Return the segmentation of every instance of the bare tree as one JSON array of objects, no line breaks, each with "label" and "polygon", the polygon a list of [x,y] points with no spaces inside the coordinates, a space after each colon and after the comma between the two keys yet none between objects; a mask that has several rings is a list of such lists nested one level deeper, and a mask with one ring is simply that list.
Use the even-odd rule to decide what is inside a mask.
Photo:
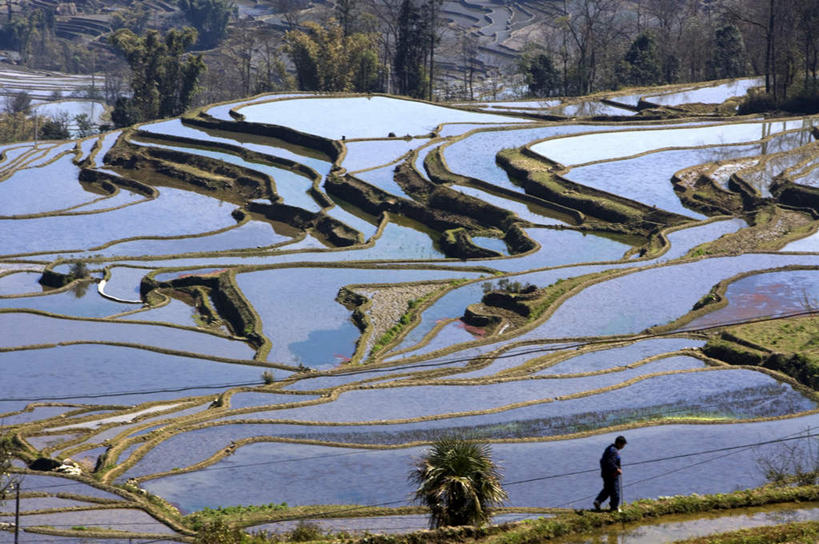
[{"label": "bare tree", "polygon": [[222,49],[222,53],[226,58],[226,66],[231,67],[231,71],[235,74],[235,78],[238,83],[238,91],[241,96],[251,95],[253,68],[253,59],[257,49],[256,30],[250,21],[241,21],[233,26],[231,32]]},{"label": "bare tree", "polygon": [[712,52],[712,37],[714,33],[713,22],[702,14],[699,7],[696,3],[692,3],[687,14],[681,21],[680,38],[676,49],[687,53],[681,57],[680,71],[683,79],[690,81],[699,81],[706,78],[706,66]]},{"label": "bare tree", "polygon": [[[725,14],[731,20],[743,27],[746,37],[746,42],[752,51],[756,43],[764,42],[764,68],[766,92],[775,92],[776,80],[773,68],[776,52],[775,35],[778,7],[777,0],[729,0],[724,5]],[[761,36],[763,40],[753,39],[757,36]]]},{"label": "bare tree", "polygon": [[815,93],[817,89],[818,76],[817,69],[819,66],[819,0],[807,0],[801,3],[798,13],[798,28],[802,42],[803,67],[805,86],[807,91]]},{"label": "bare tree", "polygon": [[461,36],[459,41],[461,61],[461,66],[463,70],[463,83],[465,96],[470,100],[474,100],[474,92],[473,85],[475,73],[480,67],[478,41],[477,35],[473,32],[464,32]]},{"label": "bare tree", "polygon": [[806,437],[802,440],[780,444],[774,451],[761,455],[757,460],[757,465],[769,482],[775,485],[815,485],[819,479],[819,450],[816,439],[811,439],[809,429],[805,431]]},{"label": "bare tree", "polygon": [[386,67],[381,85],[387,92],[391,92],[391,85],[390,68],[395,55],[395,45],[398,41],[399,27],[399,22],[402,0],[365,0],[364,10],[373,17],[376,22],[382,54],[382,64]]},{"label": "bare tree", "polygon": [[128,69],[124,64],[120,63],[107,66],[104,73],[103,86],[103,94],[105,102],[110,105],[113,105],[117,99],[125,94],[128,88]]},{"label": "bare tree", "polygon": [[301,22],[302,16],[301,11],[305,6],[303,0],[274,0],[273,2],[275,11],[281,15],[282,19],[288,30],[294,30],[298,28]]},{"label": "bare tree", "polygon": [[440,41],[446,29],[441,20],[440,13],[443,0],[426,0],[424,8],[427,16],[427,26],[429,34],[428,39],[428,58],[429,64],[428,75],[428,100],[433,100],[433,95],[435,68],[435,50],[437,45]]},{"label": "bare tree", "polygon": [[605,46],[609,41],[609,37],[618,32],[616,15],[621,3],[617,0],[563,0],[556,22],[565,29],[576,50],[576,78],[575,91],[579,94],[588,94],[593,90],[600,58],[605,55]]},{"label": "bare tree", "polygon": [[696,10],[698,4],[689,0],[643,0],[648,29],[655,30],[654,35],[663,37],[657,41],[661,57],[663,77],[667,83],[674,83],[679,76],[680,67],[682,62],[677,52],[686,50],[681,48],[681,44],[686,18],[692,14],[692,9]]}]

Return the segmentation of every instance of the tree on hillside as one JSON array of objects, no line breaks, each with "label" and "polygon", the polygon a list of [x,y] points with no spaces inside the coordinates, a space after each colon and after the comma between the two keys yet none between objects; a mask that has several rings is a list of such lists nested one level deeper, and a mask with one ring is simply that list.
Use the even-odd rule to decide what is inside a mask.
[{"label": "tree on hillside", "polygon": [[715,33],[715,45],[710,67],[711,75],[714,79],[736,78],[745,75],[746,53],[742,34],[734,24],[727,24],[717,29]]},{"label": "tree on hillside", "polygon": [[295,30],[300,26],[302,17],[301,11],[307,6],[306,0],[272,0],[275,11],[280,16],[282,21],[286,24],[288,30]]},{"label": "tree on hillside", "polygon": [[727,0],[725,7],[726,18],[742,27],[746,38],[746,44],[750,43],[754,45],[755,54],[753,61],[763,55],[764,59],[762,67],[756,66],[756,71],[765,73],[765,91],[771,94],[777,102],[780,97],[781,83],[778,79],[777,56],[783,36],[783,31],[790,33],[791,29],[784,29],[782,24],[785,13],[791,6],[792,0]]},{"label": "tree on hillside", "polygon": [[489,520],[492,506],[500,504],[508,498],[500,483],[501,475],[491,456],[490,445],[477,443],[458,437],[443,437],[433,443],[429,452],[419,460],[409,476],[411,481],[416,485],[415,498],[430,509],[430,528],[436,528],[445,526],[480,525]]},{"label": "tree on hillside", "polygon": [[798,19],[799,23],[797,27],[802,43],[803,57],[803,75],[805,91],[811,93],[816,93],[819,86],[819,0],[811,0],[802,3],[799,7]]},{"label": "tree on hillside", "polygon": [[384,68],[379,86],[388,92],[392,90],[393,78],[391,71],[396,54],[396,45],[398,41],[399,27],[399,18],[404,0],[364,0],[364,8],[367,15],[373,19],[379,43],[379,55],[381,64]]},{"label": "tree on hillside", "polygon": [[547,97],[558,93],[560,88],[560,75],[558,71],[555,67],[551,57],[545,53],[541,52],[540,53],[526,54],[521,57],[519,64],[519,70],[523,75],[528,86],[529,94],[535,97]]},{"label": "tree on hillside", "polygon": [[200,48],[207,49],[214,47],[219,43],[226,33],[228,23],[231,17],[237,14],[236,4],[231,0],[178,0],[178,5],[189,21],[198,32],[198,40],[197,44]]},{"label": "tree on hillside", "polygon": [[634,40],[624,58],[619,75],[622,84],[634,86],[646,86],[659,84],[662,79],[662,73],[659,55],[652,34],[643,32]]},{"label": "tree on hillside", "polygon": [[126,28],[139,35],[144,32],[151,16],[151,12],[143,5],[134,5],[117,11],[112,16],[111,21],[111,25],[114,30],[122,28]]},{"label": "tree on hillside", "polygon": [[680,51],[680,44],[685,27],[685,21],[688,10],[685,5],[688,2],[677,0],[645,0],[645,9],[652,23],[651,27],[656,36],[663,36],[657,43],[663,80],[666,83],[674,83],[679,79],[681,66]]},{"label": "tree on hillside", "polygon": [[179,115],[189,107],[198,89],[198,81],[205,68],[201,55],[186,54],[185,50],[196,41],[197,32],[190,27],[169,30],[164,36],[156,31],[149,31],[141,38],[125,28],[113,33],[111,42],[115,49],[123,54],[131,70],[130,83],[132,94],[130,98],[120,97],[117,101],[111,118],[118,127],[150,119]]},{"label": "tree on hillside", "polygon": [[20,91],[6,97],[5,98],[5,111],[12,114],[17,113],[27,113],[31,106],[31,97],[26,91]]},{"label": "tree on hillside", "polygon": [[589,94],[594,90],[598,79],[599,64],[605,54],[610,37],[618,32],[618,11],[620,4],[619,0],[578,0],[572,1],[564,0],[555,22],[565,30],[576,51],[571,90],[573,94]]},{"label": "tree on hillside", "polygon": [[443,0],[426,0],[421,11],[427,17],[426,27],[428,35],[426,36],[428,51],[428,79],[427,100],[433,100],[435,65],[435,50],[441,39],[440,29],[441,23],[440,12],[443,4]]},{"label": "tree on hillside", "polygon": [[421,9],[411,0],[403,0],[398,17],[397,39],[393,61],[393,75],[397,93],[419,98],[424,97],[427,91],[429,74],[426,67],[426,58],[428,51],[425,45],[425,37],[429,32],[427,28],[428,20],[422,16]]},{"label": "tree on hillside", "polygon": [[775,105],[780,105],[795,95],[801,95],[801,99],[810,98],[803,92],[814,93],[817,84],[816,69],[819,50],[819,0],[723,0],[725,4],[724,15],[727,20],[739,27],[753,72],[765,74],[765,86],[768,97]]},{"label": "tree on hillside", "polygon": [[4,26],[0,41],[3,47],[13,48],[19,53],[21,64],[28,66],[33,65],[38,60],[52,56],[53,42],[55,34],[56,15],[54,9],[40,8],[28,10],[25,14],[16,15]]},{"label": "tree on hillside", "polygon": [[70,138],[69,121],[69,114],[65,111],[47,118],[41,118],[39,125],[39,132],[38,136],[44,140],[61,140]]},{"label": "tree on hillside", "polygon": [[279,33],[268,25],[247,19],[243,19],[231,25],[231,31],[216,50],[207,55],[208,69],[202,80],[202,91],[196,100],[201,103],[212,103],[265,92],[288,90],[295,88],[295,79],[287,72]]},{"label": "tree on hillside", "polygon": [[357,0],[334,0],[333,5],[334,17],[338,22],[342,29],[344,36],[349,36],[353,31],[353,24],[358,14],[357,11]]},{"label": "tree on hillside", "polygon": [[461,36],[458,44],[459,48],[461,67],[463,71],[463,96],[470,100],[474,100],[474,92],[473,85],[475,73],[480,69],[481,63],[479,59],[479,41],[477,35],[473,32],[464,32]]},{"label": "tree on hillside", "polygon": [[371,92],[378,89],[380,65],[378,57],[376,36],[372,34],[358,33],[345,36],[342,27],[332,18],[324,27],[314,22],[304,23],[305,31],[288,31],[285,36],[285,50],[289,55],[296,69],[297,80],[299,89],[303,90]]}]

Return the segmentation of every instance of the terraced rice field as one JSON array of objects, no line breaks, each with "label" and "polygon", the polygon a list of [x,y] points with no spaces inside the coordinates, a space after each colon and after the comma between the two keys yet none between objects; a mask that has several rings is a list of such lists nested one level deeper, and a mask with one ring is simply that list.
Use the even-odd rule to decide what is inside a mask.
[{"label": "terraced rice field", "polygon": [[7,100],[21,92],[29,96],[32,114],[64,121],[71,135],[77,137],[79,128],[75,118],[79,115],[85,115],[93,127],[110,122],[107,111],[109,108],[101,101],[88,98],[90,96],[100,96],[104,78],[100,75],[93,76],[23,69],[6,65],[8,67],[0,69],[0,99]]},{"label": "terraced rice field", "polygon": [[[663,122],[621,117],[614,106],[575,108],[570,116],[614,115],[608,120],[550,121],[494,114],[502,105],[478,111],[386,97],[314,97],[297,94],[262,96],[67,144],[17,144],[4,148],[0,168],[0,430],[17,435],[26,448],[14,465],[24,473],[23,527],[27,537],[69,542],[83,534],[92,539],[179,540],[193,533],[178,513],[243,504],[407,506],[412,491],[406,477],[411,463],[436,436],[453,431],[492,442],[507,482],[509,520],[526,507],[541,509],[587,506],[597,487],[598,452],[617,434],[627,434],[625,494],[628,500],[674,494],[723,492],[764,482],[755,460],[777,449],[754,443],[796,436],[819,423],[816,393],[777,371],[725,363],[702,354],[712,326],[801,312],[819,297],[816,199],[810,182],[817,156],[812,119],[683,118]],[[419,524],[414,514],[380,519],[363,508],[360,519],[328,522],[330,526],[380,529]],[[35,458],[72,459],[81,468],[78,476],[24,469]],[[692,95],[722,98],[746,83]],[[723,304],[699,306],[717,283]],[[506,293],[500,280],[534,287]],[[520,101],[507,109],[523,112],[533,104]],[[635,115],[638,99],[620,99]],[[728,456],[706,452],[736,446]],[[11,519],[6,504],[0,522]]]}]

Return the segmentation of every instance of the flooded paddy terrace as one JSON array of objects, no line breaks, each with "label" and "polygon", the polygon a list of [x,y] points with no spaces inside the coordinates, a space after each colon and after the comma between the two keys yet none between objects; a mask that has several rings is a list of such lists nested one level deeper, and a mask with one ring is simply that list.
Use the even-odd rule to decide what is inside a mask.
[{"label": "flooded paddy terrace", "polygon": [[[625,482],[627,499],[673,494],[722,492],[763,483],[755,463],[766,439],[793,436],[819,423],[816,393],[777,371],[727,364],[702,355],[709,328],[740,320],[776,317],[804,310],[819,294],[816,212],[791,205],[813,163],[813,119],[683,119],[660,122],[598,119],[615,107],[573,106],[569,116],[595,115],[595,121],[546,122],[495,114],[541,107],[522,101],[472,111],[389,97],[335,97],[292,94],[261,96],[86,140],[75,149],[22,144],[4,150],[0,201],[0,431],[16,433],[25,445],[14,465],[21,468],[39,456],[83,460],[79,478],[22,469],[28,490],[24,528],[69,542],[77,526],[105,528],[90,538],[183,538],[191,529],[141,498],[140,487],[186,512],[240,504],[320,505],[410,503],[406,472],[425,445],[445,432],[461,432],[489,440],[504,469],[512,508],[585,506],[597,484],[596,458],[614,434],[628,433],[624,464],[648,463],[640,478]],[[717,100],[747,83],[665,96],[661,102]],[[761,210],[805,215],[798,228],[764,227]],[[754,165],[716,183],[708,174],[731,161]],[[716,285],[727,302],[711,312],[694,308]],[[683,171],[697,167],[698,198],[686,198]],[[502,279],[534,286],[528,293],[503,292]],[[522,481],[552,474],[549,492]],[[733,251],[709,252],[709,244],[737,239]],[[743,445],[727,458],[698,451]],[[765,231],[765,247],[748,243],[746,232]],[[367,517],[356,526],[378,528],[395,523]],[[260,485],[259,466],[277,465]],[[538,460],[554,458],[547,471]]]}]

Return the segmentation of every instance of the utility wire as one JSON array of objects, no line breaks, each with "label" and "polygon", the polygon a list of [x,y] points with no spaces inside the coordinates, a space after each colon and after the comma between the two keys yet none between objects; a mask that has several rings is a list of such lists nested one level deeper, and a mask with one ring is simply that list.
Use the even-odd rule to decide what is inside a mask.
[{"label": "utility wire", "polygon": [[[238,464],[227,466],[213,466],[200,469],[196,472],[204,472],[256,467],[261,466],[266,466],[290,462],[341,457],[374,453],[384,450],[374,449],[358,450],[350,452],[303,457],[299,457],[253,463]],[[724,403],[709,404],[699,405],[695,407],[685,407],[673,410],[668,410],[662,411],[660,415],[666,415],[685,412],[695,409],[715,407],[720,407]],[[35,491],[79,485],[84,485],[83,481],[77,481],[70,483],[58,484],[33,488],[29,486],[28,490]],[[555,476],[541,477],[519,481],[511,482],[505,485],[515,485],[532,481],[538,481],[546,479],[551,479]],[[579,471],[557,475],[557,477],[569,476],[595,472],[597,469]],[[624,418],[620,421],[625,421],[630,420],[630,418]]]},{"label": "utility wire", "polygon": [[[696,462],[677,469],[668,471],[632,482],[621,487],[630,487],[648,481],[667,476],[674,473],[679,472],[726,457],[763,445],[779,442],[783,442],[818,436],[817,434],[810,434],[810,426],[804,435],[802,431],[776,439],[772,441],[761,442],[743,446],[732,447],[728,449],[722,448],[715,450],[701,453],[701,454],[728,452],[705,460]],[[561,505],[562,506],[573,504],[577,502],[589,500],[597,495],[591,495],[568,502]],[[623,465],[627,467],[657,461],[651,460],[647,461],[634,463]]]},{"label": "utility wire", "polygon": [[[797,436],[791,436],[743,445],[725,447],[681,454],[623,464],[624,467],[628,467],[649,464],[714,453],[731,452],[767,445],[815,437],[819,436],[819,433],[805,434],[800,434]],[[509,486],[538,481],[595,472],[599,472],[599,468],[545,476],[544,476],[504,483],[505,486]],[[652,477],[645,480],[642,480],[628,485],[634,485],[656,477]],[[671,472],[678,471],[682,469],[677,469]],[[699,462],[696,464],[703,464]]]},{"label": "utility wire", "polygon": [[[631,466],[657,462],[694,456],[717,452],[723,452],[737,450],[743,448],[747,448],[819,436],[819,433],[801,434],[798,436],[787,436],[782,438],[737,446],[733,446],[683,454],[648,460],[629,464],[624,466]],[[294,516],[269,522],[269,524],[278,523],[286,521],[305,520],[330,515],[337,513],[363,509],[378,506],[383,506],[389,504],[406,503],[406,499],[398,501],[392,501],[375,505],[370,505],[355,507],[350,509],[312,513],[310,515]],[[530,479],[504,483],[505,487],[529,482],[568,476],[590,472],[596,472],[600,469],[580,471],[544,476]],[[676,469],[675,472],[682,470],[689,467],[685,467],[682,469]],[[710,459],[706,462],[715,460],[720,457]],[[696,464],[703,464],[703,462],[699,462]]]},{"label": "utility wire", "polygon": [[[650,459],[624,464],[624,468],[716,453],[725,453],[727,454],[715,457],[664,473],[626,484],[630,486],[677,472],[756,447],[810,438],[819,437],[819,433],[805,433],[801,432],[791,435],[787,435],[780,438],[733,446],[729,446]],[[306,519],[370,508],[399,504],[406,504],[407,499],[398,499],[381,503],[358,506],[342,509],[329,510],[322,512],[314,512],[308,515],[293,516],[269,522],[274,523]],[[599,469],[588,469],[584,470],[546,475],[503,483],[504,487],[508,487],[533,482],[585,474],[599,471]],[[32,492],[59,486],[27,487]],[[280,460],[263,463],[257,463],[247,466],[257,466],[265,464],[275,464],[279,462],[285,462]],[[78,481],[71,484],[61,484],[66,485],[82,484],[85,482]],[[585,499],[576,500],[563,504],[571,504]],[[239,468],[239,466],[233,466],[228,468]],[[304,459],[313,459],[313,457]]]},{"label": "utility wire", "polygon": [[[213,466],[200,469],[196,472],[204,472],[273,465],[277,464],[307,460],[324,459],[374,453],[383,450],[375,449],[359,449],[355,451],[335,454],[329,454],[313,456],[292,458],[252,463],[237,464],[228,466]],[[672,414],[688,412],[697,409],[720,407],[725,403],[713,403],[680,408],[671,410],[665,410],[655,415],[666,416]],[[77,484],[72,483],[70,484],[59,484],[51,486],[44,486],[30,489],[34,491],[56,487],[64,487]],[[593,472],[596,470],[586,470],[564,474],[560,476],[566,476]],[[616,421],[609,423],[618,424],[626,421],[630,421],[634,418],[624,417]],[[530,481],[536,481],[550,478],[537,478],[519,482],[515,482],[506,485],[513,485],[517,483],[524,483]],[[558,429],[566,430],[569,426],[567,425]]]}]

